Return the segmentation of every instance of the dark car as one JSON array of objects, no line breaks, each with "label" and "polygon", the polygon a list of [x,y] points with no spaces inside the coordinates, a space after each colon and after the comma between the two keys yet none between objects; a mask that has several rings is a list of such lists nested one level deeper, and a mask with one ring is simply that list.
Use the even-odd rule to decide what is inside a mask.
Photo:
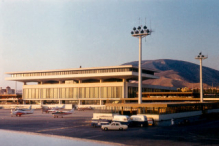
[{"label": "dark car", "polygon": [[110,121],[108,120],[92,120],[91,122],[91,126],[96,127],[101,127],[102,125],[106,125],[110,124]]}]

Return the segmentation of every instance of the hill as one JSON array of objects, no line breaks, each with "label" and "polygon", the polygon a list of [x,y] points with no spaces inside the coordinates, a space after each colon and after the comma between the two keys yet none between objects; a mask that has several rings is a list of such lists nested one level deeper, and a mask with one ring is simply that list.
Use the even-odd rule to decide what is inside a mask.
[{"label": "hill", "polygon": [[[199,72],[200,70],[200,66],[196,64],[184,61],[165,59],[161,59],[157,60],[143,60],[142,63],[142,68],[151,69],[157,70],[159,72],[154,74],[160,77],[160,79],[156,79],[144,80],[143,83],[146,84],[158,85],[172,87],[176,87],[180,88],[184,87],[195,88],[199,88],[200,76]],[[204,88],[207,87],[214,86],[219,86],[219,71],[208,67],[203,66],[202,71],[203,69],[203,84]],[[124,65],[131,65],[138,66],[138,61],[133,61],[135,62],[131,62],[123,64]]]}]

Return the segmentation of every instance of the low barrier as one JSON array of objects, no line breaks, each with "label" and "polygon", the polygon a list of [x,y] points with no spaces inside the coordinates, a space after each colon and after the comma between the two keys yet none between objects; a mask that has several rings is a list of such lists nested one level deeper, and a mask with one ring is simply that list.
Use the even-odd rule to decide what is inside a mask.
[{"label": "low barrier", "polygon": [[[32,109],[41,109],[42,107],[43,106],[51,108],[56,107],[60,107],[64,105],[62,104],[52,104],[54,105],[50,104],[52,105],[45,104],[47,105],[41,104],[43,105],[33,104],[12,104],[8,105],[0,105],[0,107],[2,107],[4,109],[8,109],[23,108],[28,109],[31,105],[32,107]],[[65,104],[64,110],[65,109],[72,109],[72,104]]]}]

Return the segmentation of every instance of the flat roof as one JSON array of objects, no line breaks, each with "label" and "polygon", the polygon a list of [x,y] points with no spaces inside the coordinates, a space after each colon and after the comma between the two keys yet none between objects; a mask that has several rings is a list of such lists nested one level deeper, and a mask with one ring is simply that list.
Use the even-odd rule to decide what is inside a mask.
[{"label": "flat roof", "polygon": [[134,103],[130,103],[114,104],[106,104],[106,106],[111,107],[131,107],[129,108],[133,107],[135,108],[142,107],[171,107],[186,106],[204,105],[214,104],[218,104],[219,103],[209,102],[201,102],[203,103],[197,102],[155,102],[151,103],[144,103],[140,104]]},{"label": "flat roof", "polygon": [[[186,95],[184,94],[188,95],[192,95],[194,93],[192,92],[142,92],[142,94],[146,94],[147,96],[147,94],[154,95],[165,95],[163,94],[168,95],[177,95],[175,94],[182,95]],[[137,93],[138,95],[138,92]]]},{"label": "flat roof", "polygon": [[[142,100],[147,101],[153,101],[151,100],[156,101],[200,101],[200,99],[198,98],[188,98],[182,97],[184,98],[179,97],[169,98],[164,98],[160,97],[158,98],[154,98],[148,97],[150,98],[142,98]],[[138,98],[122,98],[119,100],[130,101],[138,101]]]},{"label": "flat roof", "polygon": [[[82,70],[80,71],[85,70],[90,70],[105,69],[109,69],[124,68],[134,68],[138,69],[138,67],[137,66],[129,65],[122,65],[118,66],[113,66],[97,67],[81,68],[64,69],[46,70],[30,71],[26,71],[14,72],[7,72],[4,74],[12,74],[27,73],[33,73],[46,72],[50,72],[65,71],[69,71]],[[155,72],[159,72],[156,70],[152,69],[142,68],[142,70],[146,70]]]},{"label": "flat roof", "polygon": [[[69,69],[49,70],[34,71],[18,72],[8,72],[5,74],[11,74],[11,77],[7,77],[4,79],[12,81],[35,82],[48,81],[55,80],[53,81],[70,80],[81,80],[98,79],[96,80],[103,79],[108,79],[112,78],[119,79],[127,79],[134,80],[138,78],[138,67],[131,65],[120,65],[122,66],[117,66],[99,67],[85,68]],[[147,69],[142,68],[142,79],[155,79],[159,77],[153,75],[155,71],[154,71]]]},{"label": "flat roof", "polygon": [[[44,81],[53,80],[57,81],[62,80],[77,80],[82,79],[80,80],[94,79],[98,79],[96,80],[103,79],[117,78],[120,79],[136,79],[138,78],[138,74],[139,73],[130,71],[128,72],[120,72],[104,73],[100,73],[82,74],[78,74],[60,75],[56,75],[40,76],[36,76],[18,77],[8,77],[4,78],[7,80],[14,81],[18,81],[35,82]],[[142,79],[155,79],[159,78],[159,77],[149,74],[142,74]]]}]

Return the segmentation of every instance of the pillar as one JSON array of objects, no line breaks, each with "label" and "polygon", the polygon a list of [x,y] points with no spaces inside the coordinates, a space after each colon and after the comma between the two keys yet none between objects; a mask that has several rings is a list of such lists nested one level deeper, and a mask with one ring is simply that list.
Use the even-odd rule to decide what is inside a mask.
[{"label": "pillar", "polygon": [[142,104],[142,71],[141,67],[142,55],[142,38],[143,37],[139,36],[139,64],[138,79],[138,104]]},{"label": "pillar", "polygon": [[130,112],[131,116],[133,114],[132,109],[132,108],[131,106]]}]

